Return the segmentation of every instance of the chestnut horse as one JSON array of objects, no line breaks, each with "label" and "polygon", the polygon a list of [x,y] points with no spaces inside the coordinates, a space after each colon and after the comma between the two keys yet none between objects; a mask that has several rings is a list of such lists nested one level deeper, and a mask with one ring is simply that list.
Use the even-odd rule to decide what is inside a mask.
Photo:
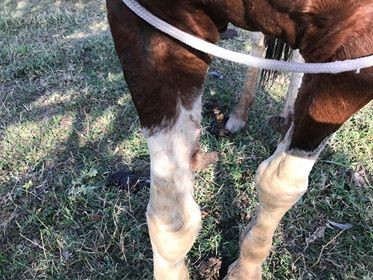
[{"label": "chestnut horse", "polygon": [[[188,279],[188,270],[183,260],[196,238],[201,226],[200,210],[193,197],[193,170],[204,157],[200,154],[198,141],[201,117],[201,94],[206,73],[212,58],[208,55],[190,48],[151,27],[135,15],[119,0],[107,0],[108,16],[115,45],[133,101],[136,107],[148,146],[151,162],[151,180],[150,199],[147,209],[147,221],[154,257],[154,276],[156,280]],[[373,66],[358,73],[348,72],[336,75],[328,74],[305,75],[294,104],[291,124],[272,156],[260,164],[256,177],[256,187],[259,199],[255,220],[243,232],[240,243],[240,255],[230,268],[226,277],[232,280],[260,279],[262,263],[268,254],[271,247],[273,233],[285,213],[300,199],[307,189],[309,173],[329,137],[347,120],[373,98]],[[142,5],[159,17],[178,28],[212,43],[216,43],[229,22],[250,31],[259,31],[287,42],[293,49],[298,49],[306,62],[329,62],[373,55],[373,0],[367,0],[161,0],[138,0]]]}]

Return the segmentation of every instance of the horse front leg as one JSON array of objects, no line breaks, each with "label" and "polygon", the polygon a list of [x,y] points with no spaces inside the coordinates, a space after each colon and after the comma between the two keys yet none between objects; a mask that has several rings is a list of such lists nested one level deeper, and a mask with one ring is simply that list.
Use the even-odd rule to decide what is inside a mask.
[{"label": "horse front leg", "polygon": [[269,253],[271,247],[273,235],[283,215],[300,199],[307,189],[309,174],[327,140],[345,121],[372,99],[372,88],[370,84],[356,88],[356,84],[363,84],[366,80],[365,73],[358,75],[349,73],[334,76],[330,75],[305,75],[294,106],[294,121],[283,139],[278,146],[274,154],[259,166],[256,177],[256,187],[259,199],[259,204],[256,211],[256,217],[243,233],[241,238],[239,259],[230,268],[227,279],[232,280],[254,280],[261,279],[261,265]]},{"label": "horse front leg", "polygon": [[[303,74],[301,73],[292,73],[290,76],[290,80],[288,89],[286,95],[286,100],[282,115],[283,118],[291,120],[293,118],[294,112],[294,104],[298,94],[298,91],[300,87],[302,82]],[[291,61],[300,63],[304,62],[304,60],[302,56],[299,51],[300,50],[294,50],[293,52]]]},{"label": "horse front leg", "polygon": [[241,239],[239,259],[231,266],[227,279],[232,280],[253,280],[261,279],[261,265],[269,253],[272,243],[272,237],[279,223],[283,216],[302,196],[306,192],[308,183],[308,176],[317,158],[318,152],[315,154],[308,154],[294,150],[288,150],[289,144],[289,135],[287,135],[274,154],[259,166],[256,177],[256,188],[259,199],[259,204],[256,210],[256,217],[243,233]]},{"label": "horse front leg", "polygon": [[198,144],[198,138],[200,130],[201,108],[201,99],[199,96],[189,110],[180,105],[178,119],[172,127],[158,131],[149,137],[147,139],[151,162],[151,182],[150,199],[147,209],[147,221],[153,250],[154,276],[156,280],[182,280],[189,279],[188,272],[184,259],[196,239],[201,226],[201,217],[200,210],[193,197],[193,160],[195,148]]},{"label": "horse front leg", "polygon": [[[298,94],[298,91],[300,87],[302,82],[303,74],[299,73],[292,73],[290,76],[290,80],[288,88],[286,95],[286,99],[284,107],[282,112],[280,116],[276,117],[277,116],[271,117],[270,122],[275,130],[281,133],[282,137],[284,137],[290,126],[292,124],[294,112],[294,104]],[[294,50],[292,56],[292,62],[300,62],[298,63],[304,62],[303,58],[298,50]]]}]

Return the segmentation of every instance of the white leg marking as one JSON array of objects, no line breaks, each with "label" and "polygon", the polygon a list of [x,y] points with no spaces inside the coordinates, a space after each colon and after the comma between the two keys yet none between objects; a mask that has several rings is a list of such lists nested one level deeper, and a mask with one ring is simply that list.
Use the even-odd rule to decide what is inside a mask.
[{"label": "white leg marking", "polygon": [[256,177],[256,184],[259,200],[259,204],[256,211],[256,219],[246,229],[241,238],[240,253],[239,259],[233,264],[226,279],[234,280],[261,279],[261,265],[270,251],[273,235],[282,217],[301,197],[307,189],[308,181],[308,177],[319,154],[323,146],[313,153],[307,153],[300,151],[288,151],[288,147],[293,129],[290,128],[284,140],[279,144],[277,149],[274,154],[259,166]]},{"label": "white leg marking", "polygon": [[156,280],[181,280],[188,279],[188,273],[184,263],[184,258],[194,242],[201,226],[201,217],[200,210],[193,197],[193,177],[191,165],[191,156],[200,132],[201,108],[201,98],[197,99],[191,111],[181,107],[178,119],[172,128],[163,130],[147,138],[147,142],[151,159],[151,181],[150,200],[147,209],[147,219],[154,256],[154,275]]},{"label": "white leg marking", "polygon": [[[286,96],[286,101],[282,115],[282,117],[286,118],[293,115],[294,105],[296,99],[298,94],[298,91],[301,85],[303,77],[303,73],[292,73],[290,77],[290,82]],[[294,50],[292,60],[294,62],[304,62],[304,60],[299,51],[300,50]]]},{"label": "white leg marking", "polygon": [[239,131],[243,128],[244,128],[246,124],[246,119],[245,121],[237,117],[236,116],[234,113],[231,113],[229,118],[225,126],[226,129],[231,133],[235,133]]},{"label": "white leg marking", "polygon": [[289,205],[296,202],[303,194],[307,190],[308,182],[308,177],[318,156],[319,155],[307,155],[304,153],[297,154],[296,152],[291,152],[287,151],[289,143],[289,136],[292,131],[292,127],[288,132],[283,142],[279,144],[274,154],[268,159],[261,163],[257,171],[256,179],[257,191],[258,191],[261,203],[268,203],[272,205],[276,208],[283,208],[275,206],[277,203]]}]

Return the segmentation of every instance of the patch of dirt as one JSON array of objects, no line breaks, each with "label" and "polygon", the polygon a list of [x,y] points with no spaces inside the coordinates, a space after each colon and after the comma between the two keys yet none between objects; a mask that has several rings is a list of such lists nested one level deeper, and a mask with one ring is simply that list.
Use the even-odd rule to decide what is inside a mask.
[{"label": "patch of dirt", "polygon": [[203,279],[216,280],[221,279],[220,276],[220,272],[222,264],[222,260],[220,258],[212,257],[202,262],[199,267],[199,276]]},{"label": "patch of dirt", "polygon": [[204,104],[204,114],[210,118],[214,119],[214,120],[210,125],[208,129],[209,132],[213,135],[217,137],[222,137],[230,135],[229,131],[225,128],[225,124],[228,119],[228,117],[223,113],[221,108],[220,107],[218,102],[214,100],[206,100]]},{"label": "patch of dirt", "polygon": [[109,186],[117,186],[121,189],[126,190],[130,193],[134,194],[141,190],[143,188],[149,188],[150,186],[150,180],[141,176],[137,172],[133,172],[126,168],[124,168],[114,173],[109,175],[106,184]]}]

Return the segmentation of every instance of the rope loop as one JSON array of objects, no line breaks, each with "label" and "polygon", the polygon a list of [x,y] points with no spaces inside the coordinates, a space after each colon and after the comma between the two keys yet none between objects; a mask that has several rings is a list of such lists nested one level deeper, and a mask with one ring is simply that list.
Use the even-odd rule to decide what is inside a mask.
[{"label": "rope loop", "polygon": [[303,63],[280,61],[256,57],[248,54],[240,53],[225,49],[196,37],[178,29],[159,18],[147,10],[135,0],[122,0],[124,4],[138,16],[155,28],[165,33],[183,43],[197,50],[220,58],[251,67],[283,72],[315,74],[325,73],[334,74],[352,71],[356,71],[356,73],[360,73],[361,69],[367,68],[373,66],[373,55],[365,57],[347,60],[324,63]]}]

